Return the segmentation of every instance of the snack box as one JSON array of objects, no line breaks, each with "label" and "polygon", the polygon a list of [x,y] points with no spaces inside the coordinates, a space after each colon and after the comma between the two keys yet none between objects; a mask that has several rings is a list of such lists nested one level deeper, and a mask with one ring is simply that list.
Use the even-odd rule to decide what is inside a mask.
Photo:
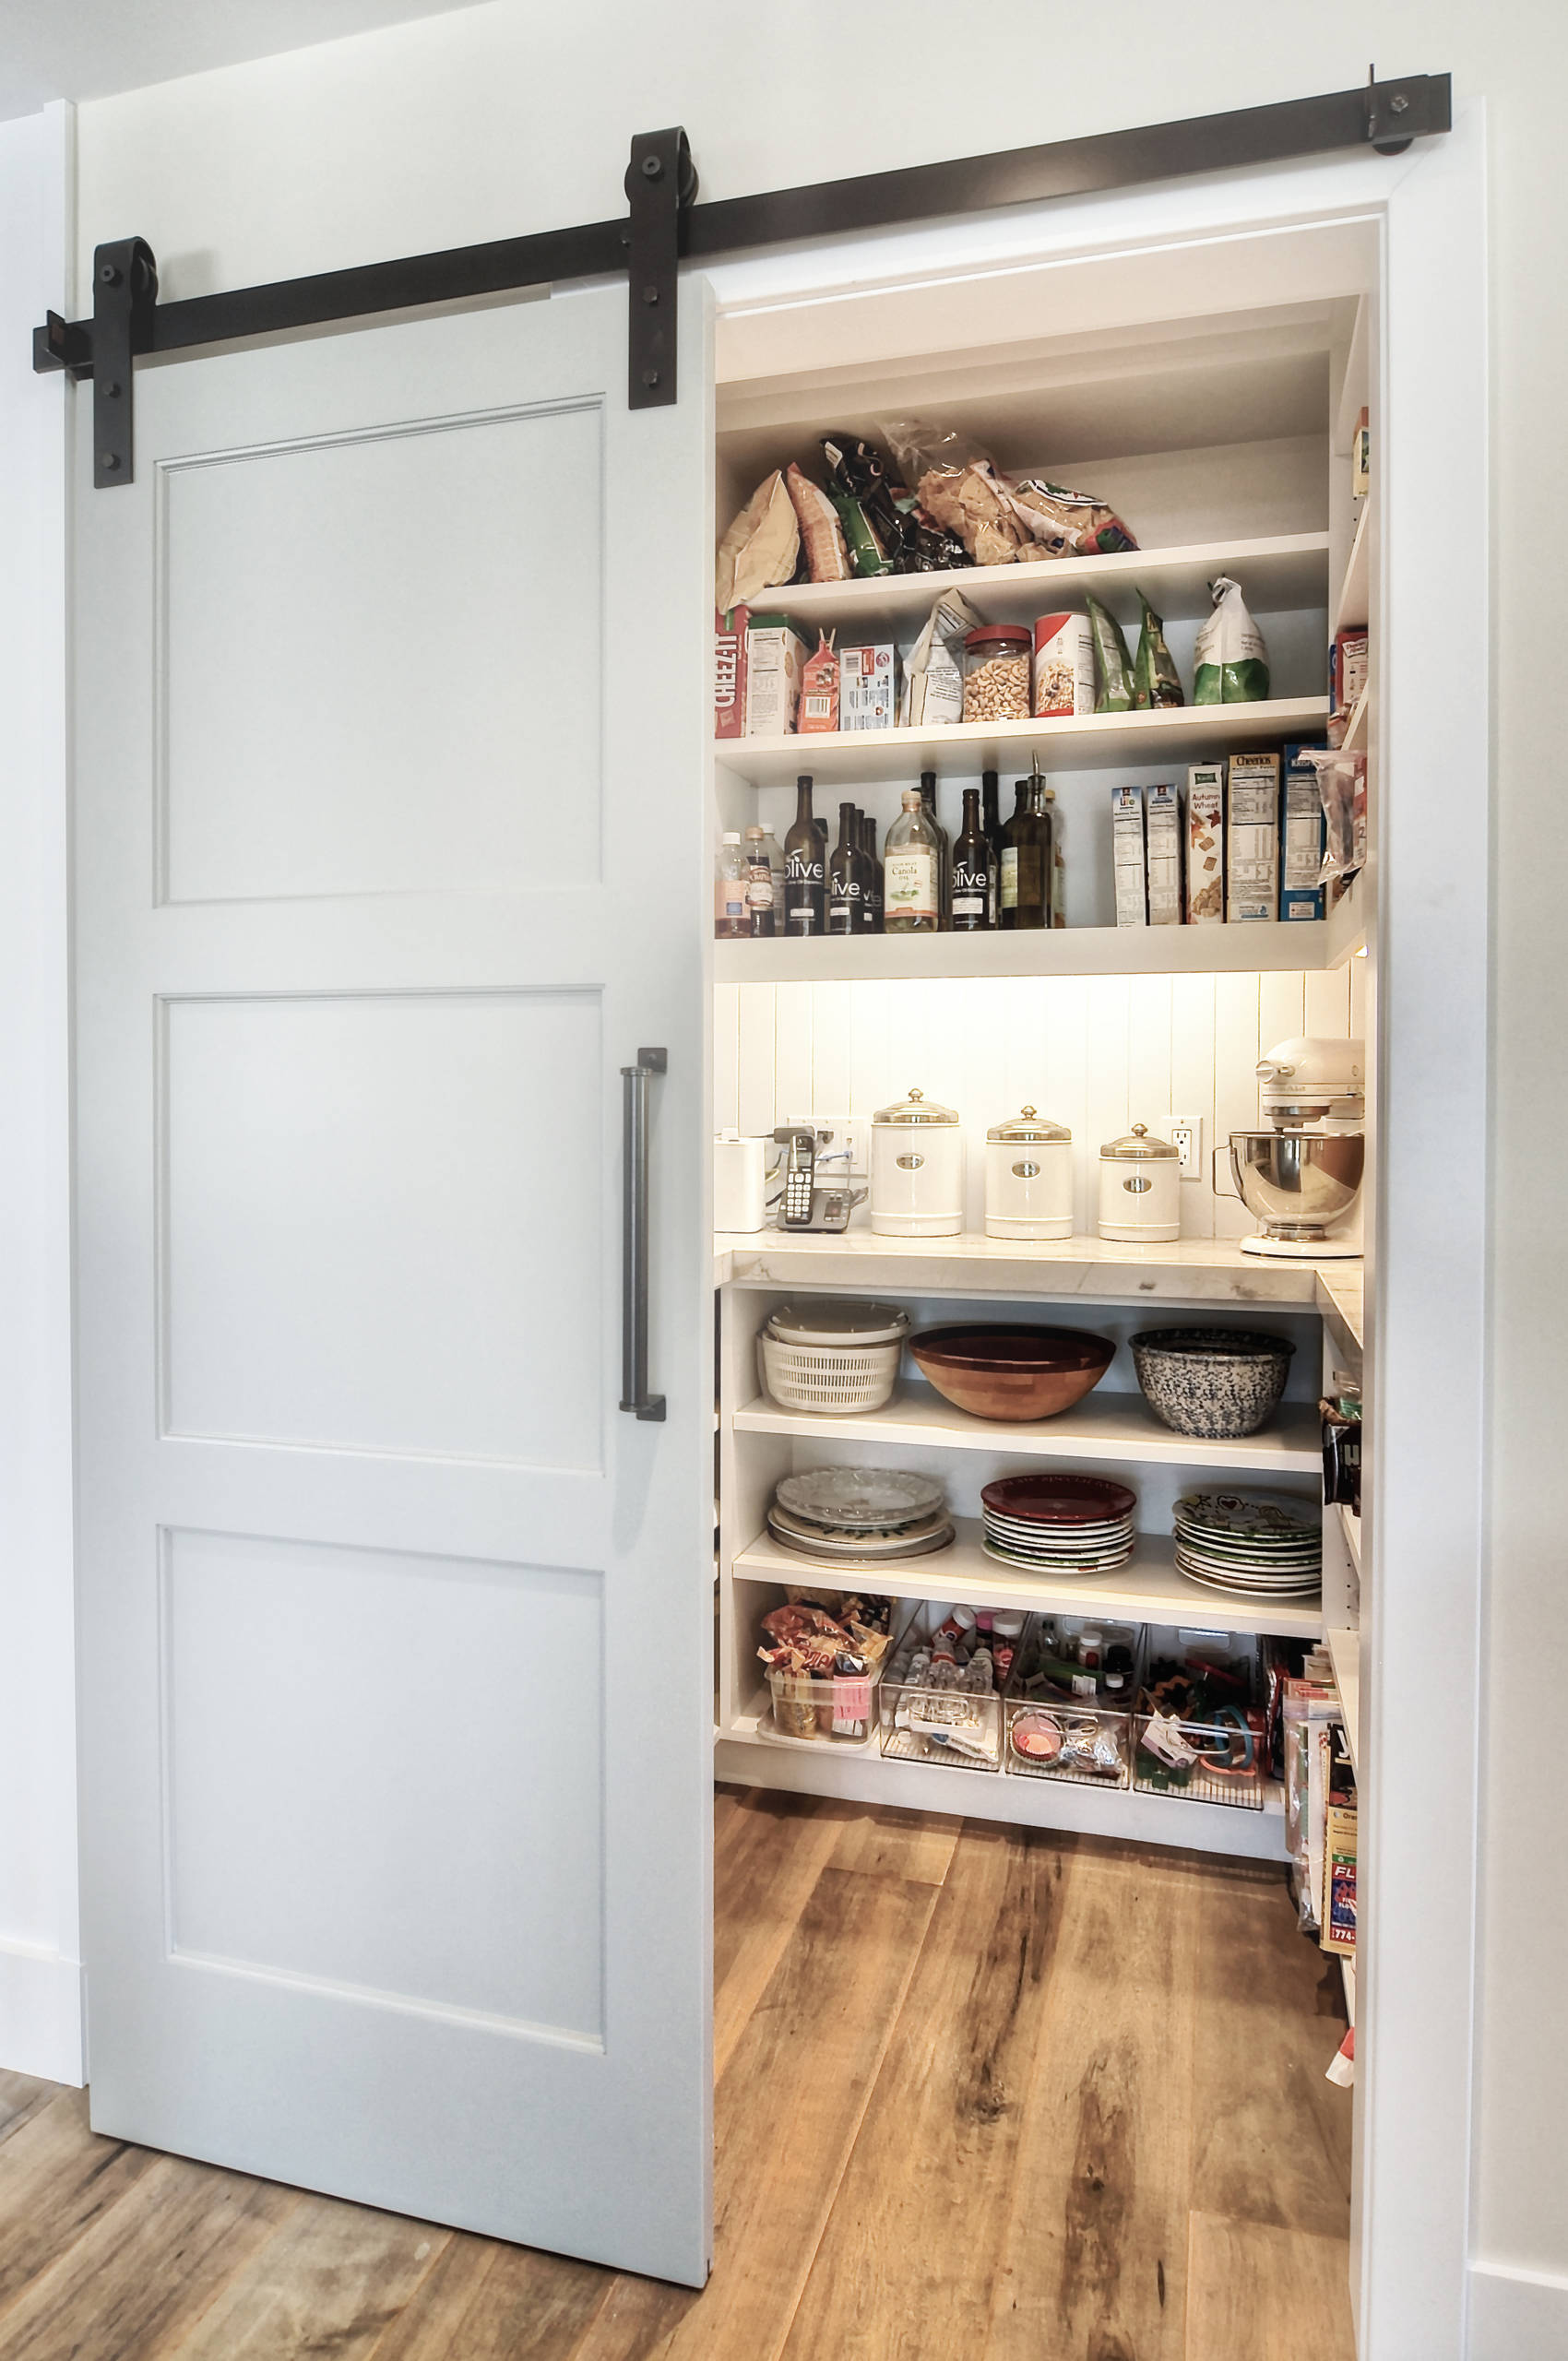
[{"label": "snack box", "polygon": [[1283,921],[1316,919],[1325,915],[1325,894],[1321,876],[1326,834],[1326,820],[1315,766],[1300,759],[1305,749],[1296,744],[1285,747],[1281,820],[1279,919]]},{"label": "snack box", "polygon": [[847,733],[890,728],[895,720],[896,700],[897,650],[891,642],[840,649],[839,654],[839,729]]},{"label": "snack box", "polygon": [[728,611],[716,611],[715,637],[715,732],[717,739],[738,739],[745,734],[746,636],[751,610],[742,605]]},{"label": "snack box", "polygon": [[1221,764],[1193,765],[1188,771],[1186,847],[1186,920],[1193,924],[1221,923],[1225,919],[1224,869],[1224,769]]},{"label": "snack box", "polygon": [[820,635],[818,648],[808,658],[803,668],[801,696],[798,710],[798,729],[801,733],[831,732],[838,729],[839,689],[837,655],[826,635]]},{"label": "snack box", "polygon": [[1233,754],[1228,763],[1226,850],[1227,919],[1229,923],[1274,921],[1277,914],[1278,894],[1280,757],[1277,753]]},{"label": "snack box", "polygon": [[1369,657],[1369,635],[1365,626],[1337,633],[1331,647],[1329,686],[1331,710],[1348,715],[1367,686]]},{"label": "snack box", "polygon": [[775,736],[794,731],[802,674],[807,654],[805,644],[787,618],[779,614],[752,615],[746,635],[745,736]]},{"label": "snack box", "polygon": [[1143,789],[1135,785],[1111,789],[1111,828],[1117,927],[1140,927],[1147,924],[1147,884]]},{"label": "snack box", "polygon": [[1153,925],[1180,925],[1183,916],[1182,876],[1182,834],[1179,790],[1174,784],[1150,785],[1146,794],[1146,849],[1148,924]]}]

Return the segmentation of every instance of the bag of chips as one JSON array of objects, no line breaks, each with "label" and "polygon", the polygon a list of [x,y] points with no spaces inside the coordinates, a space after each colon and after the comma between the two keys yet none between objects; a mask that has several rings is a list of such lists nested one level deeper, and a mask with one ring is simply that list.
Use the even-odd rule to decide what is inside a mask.
[{"label": "bag of chips", "polygon": [[1209,584],[1214,611],[1200,624],[1195,643],[1194,706],[1267,700],[1271,691],[1266,647],[1236,582],[1221,575]]},{"label": "bag of chips", "polygon": [[849,577],[851,568],[839,519],[829,495],[817,486],[791,460],[785,473],[786,488],[797,519],[812,582],[841,581]]},{"label": "bag of chips", "polygon": [[1095,496],[1074,492],[1038,478],[1026,478],[1012,485],[1009,495],[1012,509],[1033,544],[1028,553],[1032,558],[1103,554],[1136,550],[1136,540],[1109,504]]},{"label": "bag of chips", "polygon": [[1009,506],[1009,481],[999,474],[988,451],[959,431],[914,420],[881,421],[881,428],[915,498],[937,526],[956,535],[975,563],[987,565],[1015,562],[1027,548],[1028,535]]},{"label": "bag of chips", "polygon": [[1154,612],[1143,592],[1138,593],[1143,620],[1134,666],[1134,706],[1139,709],[1174,707],[1183,706],[1184,697],[1179,675],[1163,635],[1162,619]]},{"label": "bag of chips", "polygon": [[719,612],[754,602],[762,589],[791,581],[800,552],[799,525],[782,472],[777,469],[765,480],[726,531],[719,548],[716,570],[715,604]]},{"label": "bag of chips", "polygon": [[1131,711],[1134,702],[1133,671],[1120,625],[1101,603],[1089,594],[1085,600],[1093,629],[1099,685],[1095,707],[1097,713]]}]

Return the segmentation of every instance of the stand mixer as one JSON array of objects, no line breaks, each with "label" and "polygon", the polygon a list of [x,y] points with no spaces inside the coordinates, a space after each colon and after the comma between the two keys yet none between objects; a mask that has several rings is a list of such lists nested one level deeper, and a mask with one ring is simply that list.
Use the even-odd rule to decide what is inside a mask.
[{"label": "stand mixer", "polygon": [[1276,1045],[1257,1065],[1262,1116],[1272,1128],[1229,1133],[1230,1163],[1237,1191],[1260,1225],[1259,1233],[1240,1241],[1243,1253],[1313,1261],[1361,1255],[1359,1197],[1364,1165],[1364,1045],[1360,1040],[1296,1036]]}]

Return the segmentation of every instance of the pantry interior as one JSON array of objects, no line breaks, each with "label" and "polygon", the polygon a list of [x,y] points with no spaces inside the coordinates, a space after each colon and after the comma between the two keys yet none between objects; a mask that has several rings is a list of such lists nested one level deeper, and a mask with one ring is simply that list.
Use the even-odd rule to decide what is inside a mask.
[{"label": "pantry interior", "polygon": [[[1259,1124],[1257,1062],[1276,1043],[1302,1034],[1362,1041],[1368,1063],[1366,1205],[1376,1204],[1379,1068],[1377,884],[1381,536],[1380,238],[1370,219],[980,275],[930,298],[897,285],[871,299],[719,314],[716,514],[722,528],[770,469],[816,458],[818,435],[839,429],[883,441],[888,416],[939,420],[984,442],[1001,466],[1095,492],[1117,509],[1139,542],[1132,553],[768,589],[765,605],[849,644],[892,637],[906,656],[941,587],[953,581],[984,620],[1026,624],[1091,592],[1134,629],[1138,589],[1158,609],[1189,698],[1194,635],[1217,575],[1238,580],[1269,648],[1269,702],[985,725],[724,741],[715,751],[712,829],[788,828],[803,770],[831,834],[841,797],[873,813],[880,840],[920,772],[937,772],[939,817],[956,834],[962,789],[999,768],[1004,814],[1015,781],[1037,765],[1049,776],[1065,863],[1065,925],[1044,931],[870,935],[716,943],[712,949],[713,1127],[755,1137],[791,1123],[833,1130],[863,1188],[872,1116],[913,1088],[958,1112],[967,1153],[963,1234],[918,1240],[873,1235],[862,1204],[842,1236],[766,1230],[716,1239],[716,1776],[729,1782],[1279,1861],[1287,1857],[1283,1789],[1272,1776],[1187,1784],[1021,1775],[1013,1762],[912,1759],[885,1714],[861,1744],[783,1740],[773,1726],[758,1638],[789,1584],[832,1579],[778,1547],[765,1520],[779,1478],[822,1466],[871,1464],[939,1478],[957,1525],[951,1548],[859,1576],[926,1631],[952,1606],[1130,1627],[1153,1660],[1199,1634],[1244,1661],[1267,1638],[1327,1648],[1364,1803],[1369,1773],[1359,1740],[1363,1606],[1375,1594],[1375,1510],[1324,1509],[1322,1599],[1249,1600],[1199,1590],[1171,1561],[1172,1509],[1182,1493],[1262,1488],[1315,1514],[1322,1501],[1320,1395],[1377,1383],[1362,1307],[1378,1240],[1369,1214],[1366,1262],[1260,1261],[1239,1251],[1253,1224],[1227,1171],[1228,1133]],[[1322,920],[1117,928],[1111,861],[1111,788],[1185,781],[1188,765],[1290,742],[1325,743],[1327,648],[1336,630],[1370,626],[1370,679],[1344,736],[1368,753],[1369,858]],[[1115,1342],[1104,1382],[1066,1415],[1010,1429],[956,1409],[906,1366],[889,1404],[850,1417],[781,1407],[759,1382],[756,1333],[778,1304],[807,1296],[872,1297],[907,1311],[912,1329],[964,1319],[1055,1322]],[[1138,1390],[1126,1341],[1135,1330],[1201,1322],[1271,1330],[1296,1347],[1284,1400],[1262,1430],[1240,1441],[1194,1442],[1159,1424]],[[1055,1466],[1113,1478],[1138,1495],[1132,1563],[1093,1577],[1014,1572],[982,1550],[980,1492],[996,1478]],[[1058,1245],[985,1237],[985,1133],[1028,1104],[1073,1133],[1075,1234]],[[1097,1236],[1097,1151],[1136,1122],[1163,1136],[1179,1121],[1197,1132],[1174,1245],[1114,1245]],[[1372,428],[1371,496],[1352,503],[1352,440],[1363,409]],[[1356,1963],[1342,1961],[1348,2014],[1356,2019]]]}]

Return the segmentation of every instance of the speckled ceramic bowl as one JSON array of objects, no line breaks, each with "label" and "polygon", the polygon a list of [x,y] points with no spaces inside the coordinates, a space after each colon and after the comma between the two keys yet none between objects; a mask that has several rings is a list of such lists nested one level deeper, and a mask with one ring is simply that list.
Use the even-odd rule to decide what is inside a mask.
[{"label": "speckled ceramic bowl", "polygon": [[1129,1341],[1139,1382],[1155,1415],[1175,1432],[1204,1440],[1237,1439],[1253,1433],[1267,1422],[1284,1392],[1295,1347],[1289,1339],[1259,1332],[1216,1328],[1173,1328],[1135,1334]]}]

